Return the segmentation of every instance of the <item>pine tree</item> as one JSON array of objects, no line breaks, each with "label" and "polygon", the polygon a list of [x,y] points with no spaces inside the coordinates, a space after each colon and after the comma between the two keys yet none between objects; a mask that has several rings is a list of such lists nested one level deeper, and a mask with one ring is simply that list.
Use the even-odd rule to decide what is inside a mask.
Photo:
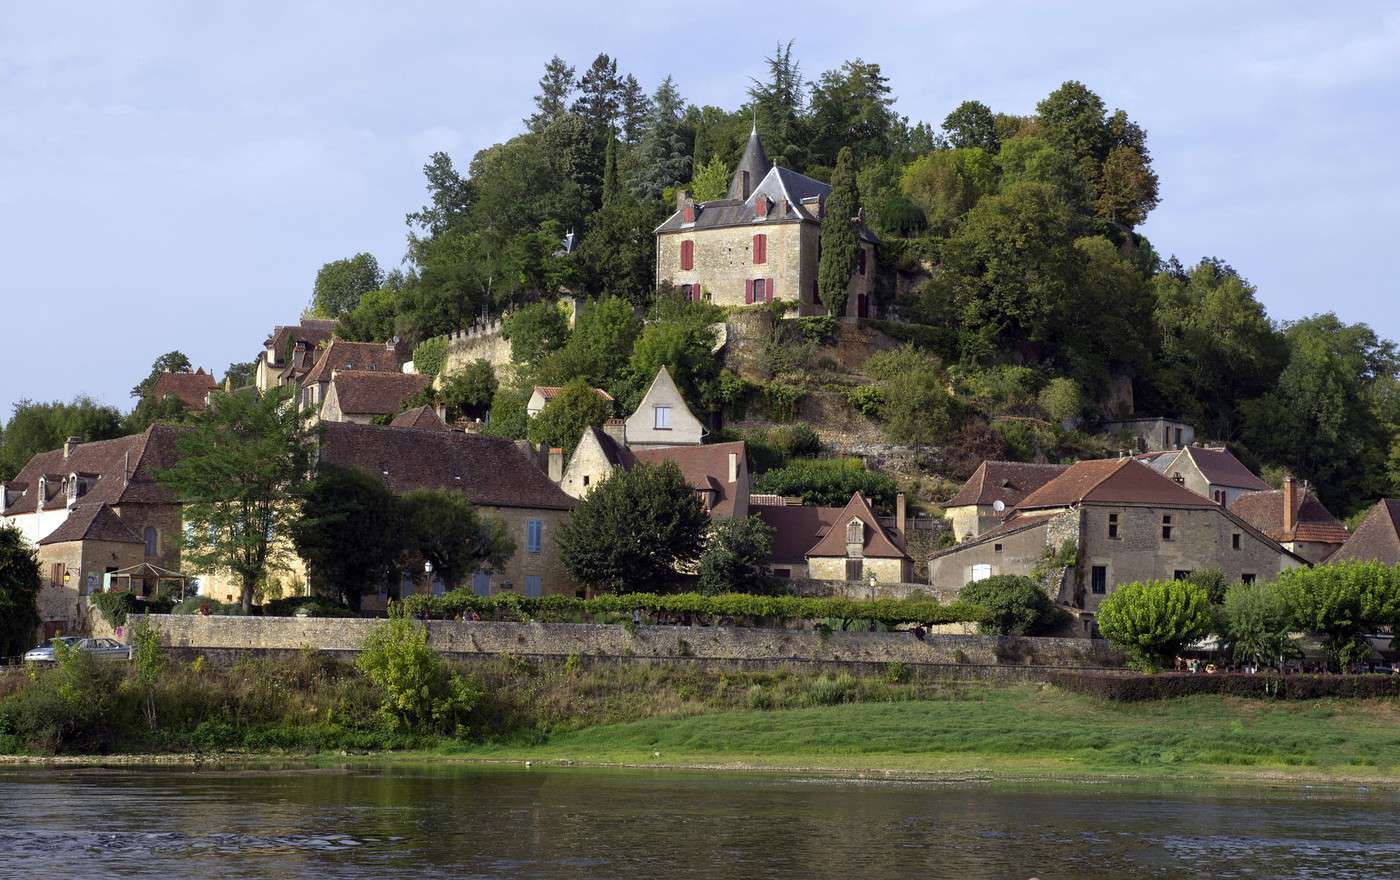
[{"label": "pine tree", "polygon": [[539,82],[540,92],[534,99],[538,110],[524,121],[532,132],[539,132],[567,112],[567,102],[575,87],[574,69],[556,54],[546,65],[545,72]]},{"label": "pine tree", "polygon": [[805,98],[805,88],[801,75],[800,63],[792,58],[793,41],[789,40],[786,45],[778,44],[773,57],[766,59],[769,69],[769,78],[765,83],[752,78],[748,93],[753,102],[758,124],[764,133],[766,150],[774,163],[790,167],[800,167],[797,144]]},{"label": "pine tree", "polygon": [[617,138],[611,135],[607,141],[604,157],[604,171],[602,200],[604,206],[615,204],[622,193],[617,160]]},{"label": "pine tree", "polygon": [[637,195],[644,199],[658,199],[665,188],[682,183],[689,178],[691,171],[690,148],[682,127],[684,104],[672,78],[668,76],[657,89],[651,101],[651,109],[644,136],[641,143],[641,169],[634,187]]},{"label": "pine tree", "polygon": [[619,91],[620,109],[620,124],[622,139],[625,144],[632,146],[639,144],[645,136],[651,108],[650,103],[640,84],[633,75],[628,74],[622,81]]},{"label": "pine tree", "polygon": [[850,147],[843,147],[838,154],[832,181],[832,188],[825,210],[820,239],[821,255],[818,269],[819,293],[828,314],[839,318],[845,314],[850,277],[857,264],[858,242],[856,237],[855,220],[859,211],[859,197],[853,156]]},{"label": "pine tree", "polygon": [[622,85],[618,78],[616,61],[602,52],[595,59],[579,82],[579,96],[572,105],[572,111],[583,117],[594,137],[601,140],[610,130],[615,129],[621,106],[620,92]]}]

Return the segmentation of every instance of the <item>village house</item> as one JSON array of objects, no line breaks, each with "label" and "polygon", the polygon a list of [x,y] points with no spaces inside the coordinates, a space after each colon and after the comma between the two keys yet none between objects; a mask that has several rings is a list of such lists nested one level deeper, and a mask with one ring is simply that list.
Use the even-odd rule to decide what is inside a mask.
[{"label": "village house", "polygon": [[[1132,458],[1080,461],[1018,502],[1002,524],[961,545],[933,553],[929,560],[929,583],[941,593],[996,575],[1039,576],[1057,565],[1055,558],[1075,560],[1063,574],[1055,597],[1061,604],[1092,614],[1117,585],[1129,582],[1183,578],[1197,570],[1219,569],[1230,582],[1269,579],[1284,570],[1307,562],[1226,508],[1196,494]],[[1069,557],[1059,555],[1066,549],[1072,551]]]},{"label": "village house", "polygon": [[1387,565],[1400,565],[1400,500],[1382,499],[1375,504],[1343,545],[1327,558],[1327,563],[1351,561],[1378,562]]},{"label": "village house", "polygon": [[[532,393],[527,402],[526,409],[527,415],[531,418],[539,415],[546,407],[564,389],[559,386],[541,386],[537,385],[532,388]],[[615,399],[603,389],[593,388],[593,392],[599,399],[603,400],[610,410]]]},{"label": "village house", "polygon": [[[446,489],[460,493],[483,513],[500,518],[517,548],[513,557],[498,571],[480,571],[471,576],[471,587],[479,596],[507,592],[527,596],[574,594],[577,588],[563,567],[555,536],[577,503],[552,483],[511,440],[453,431],[366,425],[349,422],[324,422],[322,428],[317,462],[358,469],[377,476],[396,494],[420,488]],[[431,589],[439,591],[455,586],[437,583]]]},{"label": "village house", "polygon": [[984,530],[998,526],[1005,519],[1007,512],[1026,496],[1065,471],[1067,466],[1054,464],[1039,464],[988,460],[979,465],[972,475],[943,507],[945,516],[951,523],[953,535],[958,541],[965,541],[978,537]]},{"label": "village house", "polygon": [[326,346],[317,359],[314,366],[301,379],[301,406],[313,414],[312,421],[317,418],[327,395],[335,371],[371,371],[387,373],[400,373],[405,359],[398,350],[394,342],[384,343],[352,342],[333,338]]},{"label": "village house", "polygon": [[1225,447],[1188,446],[1166,457],[1166,461],[1157,470],[1194,493],[1228,507],[1244,494],[1268,490],[1269,486],[1252,472]]},{"label": "village house", "polygon": [[259,392],[287,385],[299,385],[302,379],[314,366],[321,347],[329,342],[334,333],[336,322],[330,319],[303,318],[298,325],[277,326],[264,343],[264,350],[258,354],[255,367],[255,384]]},{"label": "village house", "polygon": [[1349,535],[1344,525],[1329,511],[1309,488],[1288,476],[1282,489],[1253,492],[1242,495],[1230,504],[1230,511],[1288,549],[1312,563],[1324,562],[1348,540]]},{"label": "village house", "polygon": [[192,412],[203,412],[207,407],[210,393],[218,390],[219,386],[211,374],[201,368],[193,372],[166,372],[159,375],[152,387],[151,396],[155,401],[161,401],[168,397],[174,397],[180,400],[186,409]]},{"label": "village house", "polygon": [[691,411],[666,367],[661,366],[635,411],[625,421],[625,442],[629,447],[701,445],[705,431],[703,424]]},{"label": "village house", "polygon": [[390,426],[395,427],[445,431],[450,429],[444,419],[440,407],[436,408],[428,405],[422,405],[397,413],[390,422]]},{"label": "village house", "polygon": [[913,576],[913,561],[905,547],[905,496],[897,496],[894,529],[885,528],[866,499],[857,491],[843,508],[779,504],[754,504],[750,510],[775,532],[766,566],[771,573],[782,578],[853,582],[877,585],[909,582]]},{"label": "village house", "polygon": [[[831,186],[768,161],[755,126],[749,138],[724,198],[696,203],[685,190],[678,193],[676,211],[654,231],[657,239],[656,278],[658,286],[676,285],[688,300],[734,306],[783,300],[797,303],[800,316],[826,314],[819,296],[817,273],[821,230]],[[850,283],[845,317],[865,317],[873,315],[877,237],[857,218],[837,218],[854,224],[858,242],[857,262]]]},{"label": "village house", "polygon": [[1144,452],[1182,449],[1193,444],[1195,439],[1194,427],[1182,420],[1159,417],[1137,417],[1104,422],[1101,427],[1102,433],[1122,439],[1128,445],[1127,452]]},{"label": "village house", "polygon": [[431,376],[370,370],[347,370],[333,369],[318,415],[322,422],[354,422],[369,424],[377,418],[389,418],[399,413],[408,399],[421,392],[431,384]]}]

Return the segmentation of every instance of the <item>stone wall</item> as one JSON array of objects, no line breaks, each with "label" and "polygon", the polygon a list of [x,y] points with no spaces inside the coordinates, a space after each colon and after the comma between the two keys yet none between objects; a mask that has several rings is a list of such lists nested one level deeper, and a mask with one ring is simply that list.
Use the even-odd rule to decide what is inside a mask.
[{"label": "stone wall", "polygon": [[491,323],[474,327],[468,330],[447,335],[448,348],[439,377],[446,377],[461,371],[477,359],[484,359],[495,369],[498,379],[504,384],[509,381],[512,364],[510,343],[502,336],[500,319]]},{"label": "stone wall", "polygon": [[[1118,667],[1122,658],[1105,643],[1097,640],[945,635],[916,636],[913,632],[832,632],[825,635],[813,629],[657,626],[637,626],[631,634],[621,625],[439,621],[425,623],[429,644],[445,654],[459,656],[506,655],[544,657],[573,656],[768,662],[833,662],[1036,666],[1058,668]],[[356,652],[376,621],[363,619],[277,618],[155,615],[149,618],[167,646],[178,651],[275,651],[311,649],[343,653]]]}]

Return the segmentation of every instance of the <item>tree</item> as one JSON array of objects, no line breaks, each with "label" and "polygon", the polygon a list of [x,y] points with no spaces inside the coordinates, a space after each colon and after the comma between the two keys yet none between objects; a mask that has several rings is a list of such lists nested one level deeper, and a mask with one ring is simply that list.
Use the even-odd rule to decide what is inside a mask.
[{"label": "tree", "polygon": [[631,303],[617,296],[605,296],[586,307],[576,319],[574,328],[563,347],[549,356],[539,370],[540,381],[558,386],[577,379],[613,392],[615,397],[623,392],[624,374],[637,338],[642,330],[642,323]]},{"label": "tree", "polygon": [[147,377],[132,389],[131,396],[135,398],[142,398],[147,397],[158,378],[164,373],[190,372],[194,369],[188,357],[179,351],[171,351],[156,358]]},{"label": "tree", "polygon": [[421,242],[445,231],[461,219],[472,205],[472,189],[467,180],[457,172],[448,153],[439,151],[432,154],[423,169],[430,197],[429,204],[405,217],[410,229],[410,253],[414,252]]},{"label": "tree", "polygon": [[663,592],[677,582],[679,569],[693,565],[701,555],[708,518],[697,496],[673,461],[654,465],[638,465],[628,470],[616,470],[587,494],[558,534],[562,562],[575,580],[604,592]]},{"label": "tree", "polygon": [[766,471],[755,479],[753,492],[801,498],[804,505],[842,507],[849,501],[853,493],[859,491],[878,511],[889,512],[893,510],[898,489],[894,479],[885,473],[867,470],[861,458],[831,458],[827,459],[794,459],[784,466]]},{"label": "tree", "polygon": [[715,521],[710,524],[704,551],[698,566],[698,592],[709,594],[736,593],[767,594],[774,592],[776,578],[767,572],[763,564],[769,559],[774,531],[757,514],[744,518],[733,518]]},{"label": "tree", "polygon": [[420,374],[431,377],[436,377],[441,371],[445,364],[449,346],[447,338],[438,336],[425,340],[414,347],[411,358],[415,370]]},{"label": "tree", "polygon": [[158,422],[169,423],[179,423],[187,420],[190,413],[188,406],[178,397],[171,393],[158,400],[151,396],[144,397],[122,421],[122,433],[129,434],[141,433],[149,426]]},{"label": "tree", "polygon": [[512,362],[531,368],[538,366],[551,353],[563,346],[569,335],[568,319],[557,303],[552,301],[539,301],[522,307],[509,315],[502,324],[502,336],[511,342]]},{"label": "tree", "polygon": [[855,224],[860,209],[853,154],[849,148],[842,148],[838,156],[820,234],[820,256],[818,270],[819,295],[828,314],[838,318],[844,317],[851,274],[856,268],[858,249]]},{"label": "tree", "polygon": [[62,447],[67,438],[76,436],[87,442],[114,438],[122,435],[122,417],[115,408],[98,403],[90,397],[79,396],[68,402],[37,403],[23,399],[15,404],[10,418],[0,435],[0,479],[12,479],[35,454]]},{"label": "tree", "polygon": [[256,361],[238,362],[229,364],[224,375],[224,381],[232,389],[242,388],[254,384],[256,369]]},{"label": "tree", "polygon": [[396,319],[400,305],[399,291],[387,288],[364,293],[352,311],[341,315],[337,323],[336,336],[351,341],[387,341],[396,334]]},{"label": "tree", "polygon": [[639,82],[632,74],[627,74],[621,81],[619,88],[619,131],[622,141],[629,146],[636,146],[641,142],[647,128],[650,106],[648,99]]},{"label": "tree", "polygon": [[1040,102],[1037,107],[1041,133],[1051,145],[1066,152],[1078,163],[1087,160],[1096,167],[1106,156],[1111,145],[1111,135],[1105,116],[1105,106],[1101,98],[1079,81],[1067,81]]},{"label": "tree", "polygon": [[493,397],[487,422],[483,429],[483,433],[493,436],[515,439],[524,439],[526,435],[528,416],[526,409],[531,393],[530,388],[502,386],[498,389]]},{"label": "tree", "polygon": [[496,516],[482,514],[460,493],[445,489],[418,489],[406,493],[401,499],[408,551],[415,558],[431,565],[432,574],[442,579],[449,589],[455,588],[468,573],[481,569],[497,570],[515,554],[515,545],[507,533],[504,522]]},{"label": "tree", "polygon": [[362,252],[349,258],[328,262],[318,271],[315,281],[313,295],[313,305],[316,312],[327,317],[338,318],[354,310],[365,293],[379,289],[383,282],[383,274],[374,256],[368,253]]},{"label": "tree", "polygon": [[900,181],[901,192],[922,211],[934,233],[943,234],[975,205],[983,194],[995,191],[997,183],[997,166],[980,147],[932,152],[919,158],[905,168]]},{"label": "tree", "polygon": [[567,64],[563,59],[555,54],[546,65],[544,74],[539,82],[540,93],[533,98],[537,111],[524,121],[531,132],[540,132],[556,121],[567,112],[569,98],[575,87],[575,69]]},{"label": "tree", "polygon": [[1001,146],[993,113],[985,104],[975,100],[969,100],[963,102],[946,117],[942,126],[950,145],[955,148],[980,148],[988,154],[996,154]]},{"label": "tree", "polygon": [[1083,397],[1079,388],[1073,380],[1062,377],[1057,377],[1049,382],[1038,395],[1038,402],[1041,408],[1053,420],[1061,423],[1077,419],[1083,412]]},{"label": "tree", "polygon": [[1336,671],[1345,671],[1352,663],[1368,658],[1372,648],[1363,636],[1400,622],[1400,575],[1395,568],[1378,563],[1348,561],[1309,568],[1291,569],[1280,574],[1274,585],[1288,609],[1293,625],[1307,632],[1322,634],[1330,661]]},{"label": "tree", "polygon": [[947,380],[938,360],[908,344],[903,348],[878,353],[870,357],[866,364],[866,371],[875,382],[880,396],[879,413],[886,423],[885,430],[892,443],[926,445],[943,441],[952,429],[956,403],[946,390]]},{"label": "tree", "polygon": [[476,359],[459,371],[447,376],[443,382],[440,394],[441,401],[447,409],[449,418],[480,418],[488,412],[499,386],[495,372],[490,362],[484,359]]},{"label": "tree", "polygon": [[616,128],[621,107],[621,93],[622,83],[618,76],[616,60],[601,52],[579,80],[579,95],[572,105],[572,112],[582,117],[595,140],[599,142]]},{"label": "tree", "polygon": [[615,136],[610,135],[607,140],[604,156],[604,168],[602,198],[604,206],[615,204],[621,196],[623,191],[618,169],[617,150],[618,144]]},{"label": "tree", "polygon": [[656,244],[653,230],[665,216],[659,203],[638,204],[623,196],[604,206],[590,217],[588,229],[574,257],[576,269],[582,288],[594,296],[616,295],[642,307],[649,302],[654,286]]},{"label": "tree", "polygon": [[764,134],[765,150],[774,164],[797,169],[804,167],[803,151],[800,145],[802,124],[806,93],[799,62],[792,57],[793,40],[789,40],[786,44],[778,43],[774,55],[765,59],[770,73],[766,81],[752,79],[748,92],[753,108],[756,123]]},{"label": "tree", "polygon": [[1003,191],[1018,183],[1029,182],[1044,184],[1053,188],[1077,218],[1086,215],[1090,209],[1087,183],[1079,173],[1072,156],[1050,145],[1045,139],[1038,136],[1023,135],[1002,141],[995,159],[998,167],[1000,186]]},{"label": "tree", "polygon": [[308,450],[303,441],[303,413],[294,405],[295,387],[273,389],[263,394],[246,393],[217,395],[190,430],[180,436],[178,461],[157,475],[182,505],[185,533],[181,550],[184,564],[197,571],[228,570],[239,580],[243,614],[249,614],[255,590],[271,569],[282,567],[292,556],[290,533],[298,518],[297,491],[307,472]]},{"label": "tree", "polygon": [[829,167],[839,160],[839,150],[853,150],[852,160],[859,164],[870,158],[889,154],[900,120],[891,108],[894,102],[889,85],[878,64],[865,62],[858,58],[843,63],[839,69],[826,71],[812,87],[806,126],[809,134],[808,157],[810,165]]},{"label": "tree", "polygon": [[530,442],[548,448],[561,448],[566,458],[572,454],[584,431],[590,427],[600,427],[610,413],[609,404],[596,394],[589,384],[579,379],[564,386],[542,411],[528,422],[527,435]]},{"label": "tree", "polygon": [[1209,599],[1204,589],[1182,581],[1149,581],[1119,585],[1099,607],[1097,622],[1102,635],[1123,649],[1134,667],[1149,672],[1160,669],[1185,647],[1199,640],[1208,633],[1211,623]]},{"label": "tree", "polygon": [[0,525],[0,658],[18,655],[27,649],[41,620],[38,608],[38,597],[42,584],[40,568],[35,550],[31,549],[18,528],[10,525]]},{"label": "tree", "polygon": [[682,319],[655,322],[646,325],[637,338],[629,364],[638,397],[663,365],[667,368],[687,402],[698,409],[707,409],[717,394],[716,384],[720,367],[712,352],[715,339],[714,333],[707,324]]},{"label": "tree", "polygon": [[290,530],[291,540],[317,585],[328,587],[340,601],[357,611],[364,592],[377,592],[379,585],[390,583],[397,587],[399,566],[405,543],[403,517],[396,497],[378,476],[356,469],[322,463],[302,494],[303,513]]},{"label": "tree", "polygon": [[665,189],[680,184],[691,176],[691,148],[683,130],[684,103],[672,78],[668,75],[658,87],[651,100],[650,114],[641,143],[640,171],[634,185],[634,191],[643,200],[658,200]]},{"label": "tree", "polygon": [[979,624],[979,629],[983,634],[1006,635],[1035,635],[1051,630],[1058,622],[1058,613],[1048,594],[1036,581],[1028,577],[1008,575],[998,575],[970,583],[959,592],[959,600],[987,609],[991,616]]},{"label": "tree", "polygon": [[695,174],[690,183],[691,197],[700,202],[715,200],[724,198],[727,192],[730,175],[729,164],[717,155],[707,162],[696,166]]},{"label": "tree", "polygon": [[1233,648],[1234,656],[1238,659],[1266,665],[1280,665],[1290,646],[1291,619],[1288,606],[1281,593],[1266,583],[1238,583],[1229,587],[1224,597],[1224,614],[1226,634]]}]

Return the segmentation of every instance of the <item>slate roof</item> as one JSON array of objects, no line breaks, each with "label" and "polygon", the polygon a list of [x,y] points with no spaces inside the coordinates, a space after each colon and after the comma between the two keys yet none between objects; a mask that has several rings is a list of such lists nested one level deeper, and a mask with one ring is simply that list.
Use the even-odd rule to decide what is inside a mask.
[{"label": "slate roof", "polygon": [[46,545],[77,541],[98,541],[143,544],[143,539],[115,513],[106,503],[80,505],[76,506],[62,524],[36,543]]},{"label": "slate roof", "polygon": [[6,508],[6,516],[36,512],[39,476],[48,477],[50,497],[43,505],[43,510],[57,510],[67,506],[66,494],[58,491],[57,481],[74,472],[95,475],[79,499],[78,506],[131,503],[166,504],[175,503],[174,496],[156,480],[156,473],[176,462],[178,438],[184,429],[165,424],[155,424],[140,434],[108,440],[78,444],[66,458],[62,448],[35,454],[8,485],[12,490],[23,484],[27,491]]},{"label": "slate roof", "polygon": [[195,411],[203,411],[207,405],[206,395],[219,387],[212,375],[204,372],[202,368],[194,372],[165,372],[158,376],[152,388],[152,397],[158,401],[168,396],[175,396],[189,409]]},{"label": "slate roof", "polygon": [[391,427],[414,428],[426,430],[451,430],[432,406],[424,405],[401,412],[390,423]]},{"label": "slate roof", "polygon": [[354,342],[333,338],[317,360],[315,365],[303,380],[303,384],[326,383],[331,380],[332,371],[347,370],[387,372],[399,372],[401,362],[396,350],[382,343]]},{"label": "slate roof", "polygon": [[767,158],[755,125],[746,143],[744,151],[731,178],[727,194],[728,199],[743,201],[747,195],[744,191],[744,173],[748,174],[749,187],[753,187],[767,175],[773,166]]},{"label": "slate roof", "polygon": [[728,483],[729,453],[738,454],[742,468],[747,456],[744,440],[706,445],[644,448],[626,450],[635,462],[654,465],[667,460],[676,463],[689,485],[696,490],[710,490],[716,493],[711,509],[712,514],[721,517],[732,516],[737,502],[738,483]]},{"label": "slate roof", "polygon": [[1213,502],[1195,494],[1160,474],[1149,466],[1130,458],[1081,461],[1071,465],[1060,475],[1025,497],[1015,507],[1016,511],[1066,507],[1080,503],[1139,504],[1167,507],[1190,508],[1218,507]]},{"label": "slate roof", "polygon": [[1391,565],[1400,564],[1400,500],[1382,499],[1375,504],[1355,530],[1341,547],[1328,557],[1327,561],[1373,561]]},{"label": "slate roof", "polygon": [[1029,494],[1064,472],[1068,466],[1053,464],[1037,464],[988,460],[982,462],[953,498],[944,504],[944,508],[977,505],[990,505],[999,499],[1009,509]]},{"label": "slate roof", "polygon": [[337,370],[333,372],[332,384],[336,392],[337,402],[342,413],[357,415],[391,415],[399,412],[405,400],[427,387],[431,380],[427,375],[361,370]]},{"label": "slate roof", "polygon": [[1246,493],[1235,500],[1230,506],[1230,511],[1270,538],[1281,543],[1294,541],[1301,542],[1342,544],[1348,540],[1349,534],[1344,526],[1320,501],[1309,489],[1299,487],[1295,501],[1295,528],[1291,534],[1284,529],[1284,490],[1272,490]]},{"label": "slate roof", "polygon": [[1250,491],[1265,491],[1270,487],[1242,463],[1226,448],[1189,446],[1182,449],[1162,471],[1169,474],[1180,470],[1182,457],[1190,459],[1210,484]]},{"label": "slate roof", "polygon": [[381,475],[390,489],[399,494],[416,488],[445,488],[460,491],[472,503],[485,506],[536,509],[572,510],[578,503],[555,485],[511,440],[461,432],[365,425],[349,422],[330,422],[321,424],[319,461]]}]

